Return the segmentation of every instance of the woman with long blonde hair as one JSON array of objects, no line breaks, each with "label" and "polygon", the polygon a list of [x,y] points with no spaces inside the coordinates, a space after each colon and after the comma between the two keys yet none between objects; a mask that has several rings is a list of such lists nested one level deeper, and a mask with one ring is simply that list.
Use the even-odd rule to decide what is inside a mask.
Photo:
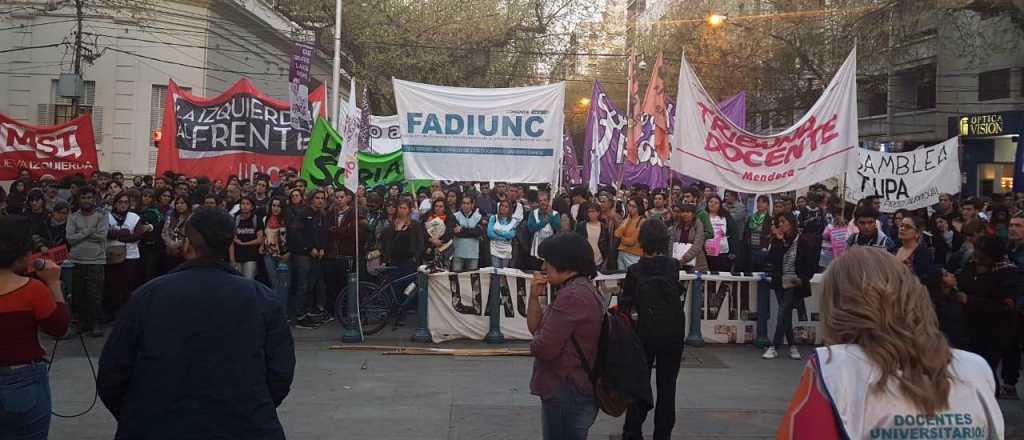
[{"label": "woman with long blonde hair", "polygon": [[852,248],[834,262],[824,276],[821,304],[826,346],[817,349],[808,362],[795,395],[777,433],[779,439],[956,438],[1002,439],[1004,430],[1002,413],[995,399],[995,380],[985,361],[975,354],[951,349],[941,332],[927,291],[910,269],[884,250],[860,246]]}]

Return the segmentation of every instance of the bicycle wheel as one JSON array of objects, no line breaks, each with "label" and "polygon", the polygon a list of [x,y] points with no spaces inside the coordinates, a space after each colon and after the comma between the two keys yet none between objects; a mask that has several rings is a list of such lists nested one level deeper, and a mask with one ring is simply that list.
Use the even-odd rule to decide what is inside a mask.
[{"label": "bicycle wheel", "polygon": [[[348,284],[339,293],[336,299],[335,305],[336,310],[335,311],[340,323],[342,324],[343,328],[349,328],[350,322],[348,306]],[[361,296],[366,296],[369,292],[373,292],[381,288],[376,283],[365,281],[361,281],[359,284],[359,292]]]},{"label": "bicycle wheel", "polygon": [[[361,282],[359,290],[359,315],[362,325],[362,331],[364,335],[371,335],[377,333],[386,326],[396,305],[396,299],[390,289],[382,289],[379,285],[369,282]],[[345,310],[346,314],[341,323],[347,328],[351,321],[347,314],[347,287],[339,295],[337,306],[341,310]]]}]

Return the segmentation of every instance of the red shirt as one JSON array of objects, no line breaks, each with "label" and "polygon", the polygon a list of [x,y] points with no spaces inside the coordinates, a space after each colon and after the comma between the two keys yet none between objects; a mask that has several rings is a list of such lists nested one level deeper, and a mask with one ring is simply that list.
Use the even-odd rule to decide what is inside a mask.
[{"label": "red shirt", "polygon": [[48,334],[55,337],[63,336],[67,330],[70,318],[67,306],[63,303],[56,303],[48,287],[39,280],[30,279],[26,284],[11,292],[0,295],[0,367],[20,365],[44,359],[45,353],[38,340],[38,330],[41,329]]}]

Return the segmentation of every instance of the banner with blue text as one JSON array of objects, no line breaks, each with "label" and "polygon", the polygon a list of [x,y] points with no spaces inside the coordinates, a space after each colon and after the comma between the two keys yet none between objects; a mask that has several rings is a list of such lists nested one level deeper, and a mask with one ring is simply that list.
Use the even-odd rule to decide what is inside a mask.
[{"label": "banner with blue text", "polygon": [[565,83],[533,87],[489,89],[448,87],[423,84],[393,79],[400,126],[406,178],[463,181],[507,181],[529,183],[548,183],[556,180],[561,159]]}]

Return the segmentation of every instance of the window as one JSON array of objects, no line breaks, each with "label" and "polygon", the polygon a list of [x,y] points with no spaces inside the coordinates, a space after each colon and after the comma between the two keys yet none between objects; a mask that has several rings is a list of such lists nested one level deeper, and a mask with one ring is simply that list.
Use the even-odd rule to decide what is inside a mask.
[{"label": "window", "polygon": [[[61,124],[71,120],[78,116],[73,111],[72,99],[57,96],[58,80],[53,80],[49,99],[47,103],[38,104],[37,122],[41,125],[50,125]],[[103,107],[96,105],[96,84],[92,81],[84,81],[85,90],[79,101],[79,114],[92,112],[92,122],[95,142],[100,145],[103,141]]]},{"label": "window", "polygon": [[[79,101],[78,107],[79,113],[74,115],[72,99],[55,95],[54,104],[53,124],[58,125],[69,121],[81,114],[92,112],[95,105],[95,81],[84,81],[85,91]],[[53,89],[56,90],[56,85],[57,81],[55,79]]]},{"label": "window", "polygon": [[861,96],[859,100],[859,113],[866,117],[884,115],[887,113],[888,98],[887,83],[885,75],[870,77],[860,80],[858,86]]},{"label": "window", "polygon": [[898,72],[895,76],[895,80],[891,91],[892,95],[887,98],[893,100],[894,112],[901,112],[934,109],[936,102],[936,64],[927,64]]},{"label": "window", "polygon": [[1010,98],[1010,88],[1011,68],[1003,69],[985,72],[979,74],[978,81],[978,101],[984,101],[1006,98]]},{"label": "window", "polygon": [[916,70],[915,75],[916,79],[915,102],[916,109],[920,110],[935,108],[936,102],[936,65],[932,64],[923,67]]}]

